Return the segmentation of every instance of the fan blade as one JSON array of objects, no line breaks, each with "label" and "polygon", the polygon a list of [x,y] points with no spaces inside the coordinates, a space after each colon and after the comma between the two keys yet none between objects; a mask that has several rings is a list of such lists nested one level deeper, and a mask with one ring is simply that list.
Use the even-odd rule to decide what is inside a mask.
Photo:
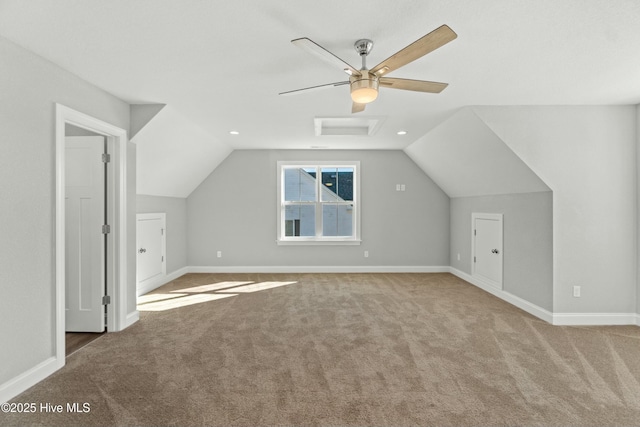
[{"label": "fan blade", "polygon": [[290,95],[299,93],[305,91],[311,91],[319,89],[321,89],[329,87],[336,87],[340,86],[347,85],[351,82],[347,81],[344,81],[342,82],[338,82],[327,84],[315,86],[299,89],[279,93],[279,95]]},{"label": "fan blade", "polygon": [[439,93],[447,87],[448,83],[443,83],[427,81],[406,79],[383,77],[379,78],[379,85],[385,87],[413,91],[432,93]]},{"label": "fan blade", "polygon": [[337,66],[349,75],[359,76],[362,74],[358,70],[335,55],[311,40],[305,37],[290,41],[295,45],[301,48],[327,62],[335,66]]},{"label": "fan blade", "polygon": [[457,34],[446,25],[445,24],[419,39],[385,60],[370,70],[370,72],[380,76],[397,69],[435,50],[456,38]]},{"label": "fan blade", "polygon": [[362,104],[353,102],[352,107],[352,113],[356,113],[361,112],[365,110],[366,104]]}]

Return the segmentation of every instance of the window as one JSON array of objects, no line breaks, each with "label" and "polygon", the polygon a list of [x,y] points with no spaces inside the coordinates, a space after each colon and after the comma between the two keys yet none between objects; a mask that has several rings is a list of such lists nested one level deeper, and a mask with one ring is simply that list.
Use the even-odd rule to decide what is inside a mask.
[{"label": "window", "polygon": [[283,162],[278,162],[278,244],[359,244],[359,162]]}]

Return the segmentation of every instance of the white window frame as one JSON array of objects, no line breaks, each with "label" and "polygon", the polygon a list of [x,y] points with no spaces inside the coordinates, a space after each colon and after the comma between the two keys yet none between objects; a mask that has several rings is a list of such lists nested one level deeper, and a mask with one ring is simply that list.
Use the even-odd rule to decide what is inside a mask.
[{"label": "white window frame", "polygon": [[[360,161],[277,161],[277,245],[360,245],[361,241],[360,234]],[[285,208],[289,203],[284,201],[284,169],[293,167],[298,168],[321,168],[334,167],[339,168],[350,167],[354,168],[353,183],[353,222],[353,235],[348,237],[340,236],[322,236],[322,201],[307,202],[316,206],[316,236],[285,236],[285,214]],[[321,191],[322,181],[317,174],[316,198],[321,198]]]}]

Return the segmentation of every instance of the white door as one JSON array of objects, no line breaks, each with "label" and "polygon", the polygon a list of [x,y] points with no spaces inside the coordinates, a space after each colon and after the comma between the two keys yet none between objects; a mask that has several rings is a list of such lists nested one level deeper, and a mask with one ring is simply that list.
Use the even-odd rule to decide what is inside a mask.
[{"label": "white door", "polygon": [[155,283],[166,275],[165,242],[165,230],[166,214],[162,213],[155,214],[137,214],[137,273],[138,295],[142,295],[155,287]]},{"label": "white door", "polygon": [[472,213],[473,237],[473,271],[472,275],[483,282],[495,287],[502,289],[503,263],[503,229],[502,214],[486,214]]},{"label": "white door", "polygon": [[66,283],[65,300],[66,316],[66,332],[103,332],[105,328],[105,311],[102,300],[105,293],[105,238],[102,227],[105,223],[105,165],[102,159],[105,148],[104,137],[94,136],[90,137],[67,137],[65,149],[65,255],[66,263],[65,267]]}]

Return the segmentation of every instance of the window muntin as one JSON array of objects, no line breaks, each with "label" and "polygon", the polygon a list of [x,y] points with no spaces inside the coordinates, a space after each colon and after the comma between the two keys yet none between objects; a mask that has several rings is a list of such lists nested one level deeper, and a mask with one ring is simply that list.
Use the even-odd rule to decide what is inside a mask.
[{"label": "window muntin", "polygon": [[326,163],[278,162],[278,197],[279,201],[278,220],[278,243],[283,244],[294,243],[313,244],[317,243],[354,244],[359,243],[359,228],[358,189],[359,162],[334,162]]}]

